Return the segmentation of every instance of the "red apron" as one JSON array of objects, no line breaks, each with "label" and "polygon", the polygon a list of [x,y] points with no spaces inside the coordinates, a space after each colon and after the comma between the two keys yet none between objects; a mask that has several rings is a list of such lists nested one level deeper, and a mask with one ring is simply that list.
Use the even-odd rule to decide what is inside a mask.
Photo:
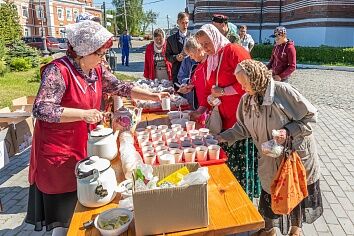
[{"label": "red apron", "polygon": [[[35,127],[31,153],[29,176],[29,180],[30,184],[36,184],[40,191],[49,194],[57,194],[76,191],[75,165],[79,161],[85,158],[87,154],[87,143],[89,128],[86,122],[82,121],[63,123],[53,123],[37,120]],[[63,57],[52,62],[59,68],[65,82],[66,90],[64,94],[60,105],[63,107],[83,109],[100,109],[101,98],[102,94],[102,74],[101,65],[95,68],[98,78],[96,83],[88,85],[79,73],[67,58]]]}]

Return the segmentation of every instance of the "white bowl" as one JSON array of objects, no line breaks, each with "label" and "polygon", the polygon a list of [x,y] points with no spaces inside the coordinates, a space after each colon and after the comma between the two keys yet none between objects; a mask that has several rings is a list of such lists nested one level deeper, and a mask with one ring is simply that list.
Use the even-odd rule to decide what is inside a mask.
[{"label": "white bowl", "polygon": [[[99,230],[102,236],[114,236],[119,235],[125,232],[128,228],[133,218],[133,214],[130,210],[123,208],[114,208],[105,211],[100,214],[95,218],[94,223],[95,227]],[[98,223],[100,220],[109,219],[119,216],[120,215],[128,215],[129,219],[129,221],[117,229],[110,230],[106,230],[102,229],[98,226]]]}]

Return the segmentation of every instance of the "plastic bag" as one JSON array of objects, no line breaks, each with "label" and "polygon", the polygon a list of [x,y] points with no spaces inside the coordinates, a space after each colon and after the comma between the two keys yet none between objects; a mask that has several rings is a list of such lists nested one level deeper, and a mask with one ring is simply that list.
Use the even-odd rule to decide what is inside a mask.
[{"label": "plastic bag", "polygon": [[126,179],[131,179],[134,169],[136,169],[139,164],[142,164],[142,159],[140,155],[136,150],[134,146],[134,142],[131,140],[134,140],[133,135],[129,132],[122,132],[119,137],[120,144],[120,148],[119,149],[122,166],[123,172]]},{"label": "plastic bag", "polygon": [[261,145],[262,154],[263,154],[270,157],[276,158],[280,156],[283,152],[284,148],[282,145],[278,144],[274,138],[279,137],[277,136],[283,135],[284,130],[272,130],[272,133],[273,139],[263,143]]},{"label": "plastic bag", "polygon": [[207,183],[210,176],[208,172],[208,168],[206,167],[202,167],[197,170],[197,171],[189,173],[190,174],[185,175],[183,179],[178,183],[178,186],[185,186],[192,185],[203,184]]}]

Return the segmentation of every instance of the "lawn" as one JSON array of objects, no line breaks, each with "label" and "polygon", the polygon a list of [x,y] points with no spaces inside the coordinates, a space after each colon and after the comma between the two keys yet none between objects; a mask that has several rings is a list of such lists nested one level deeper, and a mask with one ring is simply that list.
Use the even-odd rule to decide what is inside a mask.
[{"label": "lawn", "polygon": [[[4,77],[0,77],[0,108],[11,106],[11,101],[16,98],[23,96],[36,95],[39,87],[39,82],[34,82],[33,79],[35,75],[36,69],[32,69],[25,72],[15,72],[7,73]],[[129,76],[119,73],[115,73],[116,76],[121,80],[128,81],[132,81],[136,78]]]},{"label": "lawn", "polygon": [[36,95],[39,87],[39,82],[33,82],[33,78],[35,74],[36,69],[32,69],[25,72],[15,72],[7,73],[4,77],[0,77],[0,108],[11,106],[11,101],[16,98],[23,96]]}]

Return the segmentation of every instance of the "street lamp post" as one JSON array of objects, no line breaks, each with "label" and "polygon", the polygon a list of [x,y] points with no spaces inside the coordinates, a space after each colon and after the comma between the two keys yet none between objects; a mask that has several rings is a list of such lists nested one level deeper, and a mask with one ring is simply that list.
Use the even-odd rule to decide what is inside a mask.
[{"label": "street lamp post", "polygon": [[43,26],[44,14],[44,10],[42,13],[42,7],[41,0],[39,0],[39,10],[41,22],[41,34],[44,46],[44,48],[43,52],[42,52],[44,56],[48,56],[49,54],[48,48],[47,47],[46,36],[44,32],[43,31]]}]

